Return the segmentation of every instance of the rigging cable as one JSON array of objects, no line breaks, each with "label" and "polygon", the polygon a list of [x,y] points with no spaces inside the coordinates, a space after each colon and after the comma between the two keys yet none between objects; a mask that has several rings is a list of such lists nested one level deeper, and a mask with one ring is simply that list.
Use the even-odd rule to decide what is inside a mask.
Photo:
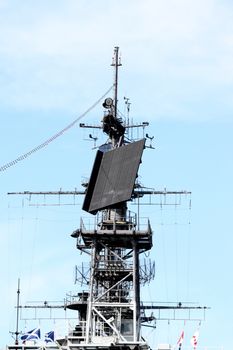
[{"label": "rigging cable", "polygon": [[92,105],[82,114],[71,123],[61,130],[47,140],[36,147],[32,149],[26,153],[18,157],[14,160],[0,167],[0,172],[6,170],[20,161],[24,160],[25,159],[34,153],[47,146],[53,141],[64,134],[65,132],[71,128],[82,118],[87,114],[100,103],[101,100],[112,90],[113,86],[111,86],[105,93],[104,95],[103,95]]}]

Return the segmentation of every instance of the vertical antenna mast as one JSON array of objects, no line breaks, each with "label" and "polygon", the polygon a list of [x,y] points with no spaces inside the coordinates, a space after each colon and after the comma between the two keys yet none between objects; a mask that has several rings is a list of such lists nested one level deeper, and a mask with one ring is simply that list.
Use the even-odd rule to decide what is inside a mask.
[{"label": "vertical antenna mast", "polygon": [[18,279],[18,283],[17,296],[17,311],[16,322],[15,341],[15,345],[18,345],[18,341],[19,329],[19,306],[20,290],[20,279]]},{"label": "vertical antenna mast", "polygon": [[114,53],[113,60],[111,65],[115,67],[114,85],[114,116],[116,119],[117,115],[117,111],[118,93],[118,67],[121,66],[121,61],[119,57],[119,47],[116,46],[114,49]]}]

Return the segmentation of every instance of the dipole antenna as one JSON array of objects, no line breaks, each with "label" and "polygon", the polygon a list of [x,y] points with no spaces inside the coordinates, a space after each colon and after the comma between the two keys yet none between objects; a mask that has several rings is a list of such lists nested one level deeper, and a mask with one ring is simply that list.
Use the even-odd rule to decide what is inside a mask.
[{"label": "dipole antenna", "polygon": [[114,54],[111,66],[114,66],[115,68],[114,85],[114,116],[116,119],[117,115],[117,111],[118,93],[118,67],[122,65],[121,63],[121,59],[119,57],[119,47],[116,46],[114,49]]},{"label": "dipole antenna", "polygon": [[18,345],[19,341],[18,343],[19,327],[19,307],[20,291],[20,279],[18,279],[18,283],[17,296],[17,308],[16,323],[15,339],[15,345]]}]

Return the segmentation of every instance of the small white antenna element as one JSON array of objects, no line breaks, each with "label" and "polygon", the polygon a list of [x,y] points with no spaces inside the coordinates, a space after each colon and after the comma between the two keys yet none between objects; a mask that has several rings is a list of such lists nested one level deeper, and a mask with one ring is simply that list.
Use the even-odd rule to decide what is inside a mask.
[{"label": "small white antenna element", "polygon": [[126,97],[124,97],[126,109],[126,118],[127,118],[126,122],[126,126],[129,126],[129,119],[130,107],[131,103],[129,101],[130,99]]}]

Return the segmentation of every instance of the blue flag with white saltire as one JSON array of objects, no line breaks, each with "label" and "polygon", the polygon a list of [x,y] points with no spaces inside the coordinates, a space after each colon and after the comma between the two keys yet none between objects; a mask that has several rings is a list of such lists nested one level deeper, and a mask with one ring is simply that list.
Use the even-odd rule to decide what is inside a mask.
[{"label": "blue flag with white saltire", "polygon": [[53,342],[54,342],[54,331],[51,331],[45,334],[45,341],[46,343]]},{"label": "blue flag with white saltire", "polygon": [[21,340],[25,341],[32,340],[36,340],[40,339],[40,328],[36,328],[32,330],[27,332],[21,336]]}]

